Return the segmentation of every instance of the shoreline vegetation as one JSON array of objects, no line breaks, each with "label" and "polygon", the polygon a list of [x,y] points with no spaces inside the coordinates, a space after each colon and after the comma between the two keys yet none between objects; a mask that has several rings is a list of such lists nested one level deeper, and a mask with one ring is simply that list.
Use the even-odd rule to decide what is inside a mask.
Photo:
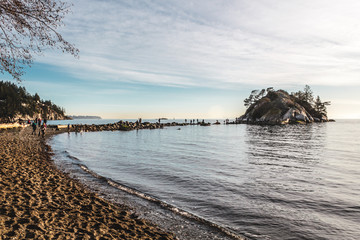
[{"label": "shoreline vegetation", "polygon": [[101,198],[96,194],[88,190],[78,182],[69,178],[66,174],[56,169],[50,157],[50,147],[45,143],[45,139],[31,134],[31,129],[30,127],[21,129],[0,131],[1,154],[2,158],[0,165],[0,186],[2,190],[0,194],[0,236],[4,239],[23,239],[27,238],[46,239],[147,239],[176,239],[173,234],[164,232],[154,225],[136,216],[125,206],[116,205]]},{"label": "shoreline vegetation", "polygon": [[11,123],[18,122],[20,123],[39,118],[50,120],[62,120],[69,119],[65,114],[65,109],[55,104],[49,100],[44,100],[36,93],[32,95],[26,91],[25,87],[20,87],[15,84],[8,81],[0,81],[0,123]]}]

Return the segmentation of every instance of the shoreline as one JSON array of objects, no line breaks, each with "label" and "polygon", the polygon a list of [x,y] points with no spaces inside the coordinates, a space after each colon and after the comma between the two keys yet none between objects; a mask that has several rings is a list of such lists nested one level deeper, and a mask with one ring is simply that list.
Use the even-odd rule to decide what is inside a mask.
[{"label": "shoreline", "polygon": [[[232,233],[222,227],[212,224],[203,219],[192,219],[165,208],[156,203],[143,199],[104,183],[82,169],[78,172],[82,177],[72,175],[54,162],[53,155],[49,141],[55,135],[68,132],[66,128],[59,129],[49,128],[44,138],[37,135],[31,135],[32,127],[26,127],[0,131],[0,143],[6,147],[0,153],[3,157],[0,166],[0,187],[4,189],[0,195],[0,235],[7,239],[35,238],[40,239],[76,238],[89,239],[175,239],[183,240],[188,239],[210,240],[241,239],[247,239]],[[22,169],[14,175],[15,169]]]},{"label": "shoreline", "polygon": [[46,139],[58,132],[48,133],[45,139],[31,134],[30,128],[24,128],[20,130],[10,131],[0,131],[0,142],[2,146],[0,168],[0,186],[2,190],[0,194],[0,235],[5,239],[22,239],[26,238],[47,239],[69,238],[94,239],[176,239],[174,234],[166,232],[148,221],[139,218],[126,206],[122,206],[105,200],[95,193],[90,191],[78,181],[72,179],[65,173],[58,170],[51,159],[51,148],[46,143]]},{"label": "shoreline", "polygon": [[[97,193],[106,200],[119,205],[124,205],[129,207],[131,211],[141,218],[150,221],[165,231],[175,234],[176,239],[183,240],[227,240],[236,239],[240,240],[249,239],[242,235],[238,234],[227,228],[207,220],[170,204],[145,193],[141,192],[131,187],[124,185],[109,178],[99,175],[87,168],[87,166],[80,162],[76,156],[70,156],[64,148],[60,153],[56,153],[54,159],[55,164],[59,170],[68,174],[70,178],[78,181],[91,191]],[[69,133],[61,128],[60,133],[67,135]],[[76,134],[76,132],[72,132],[69,134]],[[62,154],[65,150],[65,155]]]}]

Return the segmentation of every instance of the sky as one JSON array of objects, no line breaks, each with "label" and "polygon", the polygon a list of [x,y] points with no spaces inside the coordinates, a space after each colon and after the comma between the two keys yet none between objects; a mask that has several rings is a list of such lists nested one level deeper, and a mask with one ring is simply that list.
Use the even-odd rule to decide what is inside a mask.
[{"label": "sky", "polygon": [[105,118],[220,118],[237,118],[245,112],[243,101],[253,89],[272,87],[290,92],[302,90],[306,84],[310,85],[315,95],[319,95],[323,101],[331,101],[328,111],[329,118],[360,118],[360,0],[294,0],[290,1],[264,0],[198,0],[194,1],[156,0],[72,0],[72,11],[64,20],[65,25],[59,29],[64,38],[80,49],[80,59],[54,50],[47,50],[40,56],[36,56],[34,63],[24,76],[22,85],[32,94],[36,92],[44,99],[49,99],[63,107],[68,115],[96,115]]}]

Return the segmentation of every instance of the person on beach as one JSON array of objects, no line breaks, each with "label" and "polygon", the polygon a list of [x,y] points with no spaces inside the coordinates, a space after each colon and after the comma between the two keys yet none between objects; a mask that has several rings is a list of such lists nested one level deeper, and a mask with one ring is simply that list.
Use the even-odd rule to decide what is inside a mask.
[{"label": "person on beach", "polygon": [[43,123],[41,126],[41,131],[42,137],[44,137],[46,129],[46,123]]},{"label": "person on beach", "polygon": [[32,135],[34,135],[35,134],[36,136],[36,129],[37,127],[35,121],[33,121],[31,127],[32,125],[33,130]]},{"label": "person on beach", "polygon": [[39,130],[38,136],[40,136],[42,131],[41,127],[42,129],[42,123],[41,125],[42,121],[40,117],[38,120],[37,126],[38,124]]}]

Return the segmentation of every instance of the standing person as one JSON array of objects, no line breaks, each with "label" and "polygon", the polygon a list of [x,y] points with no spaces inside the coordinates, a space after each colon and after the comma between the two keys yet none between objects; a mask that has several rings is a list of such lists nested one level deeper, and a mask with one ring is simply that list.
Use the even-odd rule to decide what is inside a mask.
[{"label": "standing person", "polygon": [[32,126],[33,131],[32,134],[33,136],[35,134],[36,136],[36,126],[37,128],[35,121],[33,121],[31,126]]},{"label": "standing person", "polygon": [[46,123],[43,123],[41,126],[41,131],[42,137],[44,137],[47,125],[46,127]]},{"label": "standing person", "polygon": [[42,122],[41,118],[38,118],[38,123],[37,124],[39,129],[38,136],[40,136],[41,132],[41,122]]}]

